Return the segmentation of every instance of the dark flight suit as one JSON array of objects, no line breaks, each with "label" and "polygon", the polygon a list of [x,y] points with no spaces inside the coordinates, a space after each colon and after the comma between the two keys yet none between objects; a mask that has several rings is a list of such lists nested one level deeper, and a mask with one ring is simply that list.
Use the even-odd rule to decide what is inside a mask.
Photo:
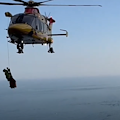
[{"label": "dark flight suit", "polygon": [[14,80],[10,71],[10,69],[6,70],[4,68],[3,72],[5,72],[6,79],[8,80],[11,88],[15,88],[16,86],[16,81]]}]

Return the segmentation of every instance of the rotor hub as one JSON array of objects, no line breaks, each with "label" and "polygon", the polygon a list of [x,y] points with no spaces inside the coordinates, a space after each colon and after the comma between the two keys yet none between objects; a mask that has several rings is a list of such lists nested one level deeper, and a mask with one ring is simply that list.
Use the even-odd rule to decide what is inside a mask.
[{"label": "rotor hub", "polygon": [[30,5],[34,4],[34,1],[30,0],[29,2],[28,0],[28,5]]}]

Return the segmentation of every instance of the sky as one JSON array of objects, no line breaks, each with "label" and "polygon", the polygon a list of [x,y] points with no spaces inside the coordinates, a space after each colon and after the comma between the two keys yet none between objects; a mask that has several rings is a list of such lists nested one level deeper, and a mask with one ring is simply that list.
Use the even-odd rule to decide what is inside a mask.
[{"label": "sky", "polygon": [[[0,80],[4,80],[5,78],[4,74],[3,74],[2,70],[8,66],[10,67],[14,78],[20,80],[24,80],[29,79],[33,80],[38,79],[51,79],[77,77],[102,76],[120,76],[120,7],[119,9],[120,1],[118,0],[65,0],[67,1],[61,0],[55,0],[46,4],[91,4],[89,5],[98,4],[103,6],[101,7],[43,7],[39,7],[41,14],[45,14],[45,12],[51,16],[56,20],[55,24],[53,26],[53,33],[65,33],[59,30],[62,29],[66,29],[69,33],[68,37],[63,36],[53,37],[54,41],[53,47],[55,52],[54,54],[48,54],[48,46],[36,45],[34,47],[31,45],[25,45],[24,54],[20,55],[16,53],[17,51],[16,46],[7,42],[8,39],[6,38],[7,34],[6,30],[9,24],[10,19],[5,17],[4,13],[10,11],[13,15],[24,12],[24,6],[7,6],[1,5],[0,8],[0,34],[1,32],[0,41]],[[11,0],[6,0],[2,1],[0,0],[0,2],[15,2]],[[9,54],[9,65],[8,63],[8,52]],[[9,47],[9,52],[7,51]],[[38,0],[35,1],[38,2]]]}]

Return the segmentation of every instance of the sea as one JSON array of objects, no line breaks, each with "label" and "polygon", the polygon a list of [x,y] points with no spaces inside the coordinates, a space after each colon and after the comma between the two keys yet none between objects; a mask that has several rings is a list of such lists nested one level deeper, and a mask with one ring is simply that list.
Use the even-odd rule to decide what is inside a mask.
[{"label": "sea", "polygon": [[0,83],[0,120],[120,120],[120,77],[117,77],[113,76],[111,77],[92,77],[70,78],[48,79],[47,80],[43,79],[35,80],[18,80],[17,83],[17,88],[13,89],[10,88],[7,80],[1,80]]}]

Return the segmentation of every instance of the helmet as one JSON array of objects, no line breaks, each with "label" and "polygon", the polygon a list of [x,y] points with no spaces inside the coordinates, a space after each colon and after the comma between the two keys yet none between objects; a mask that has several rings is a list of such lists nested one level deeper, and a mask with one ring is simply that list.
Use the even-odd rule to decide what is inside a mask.
[{"label": "helmet", "polygon": [[10,71],[10,70],[7,66],[7,70]]},{"label": "helmet", "polygon": [[3,73],[4,72],[7,70],[3,69]]}]

